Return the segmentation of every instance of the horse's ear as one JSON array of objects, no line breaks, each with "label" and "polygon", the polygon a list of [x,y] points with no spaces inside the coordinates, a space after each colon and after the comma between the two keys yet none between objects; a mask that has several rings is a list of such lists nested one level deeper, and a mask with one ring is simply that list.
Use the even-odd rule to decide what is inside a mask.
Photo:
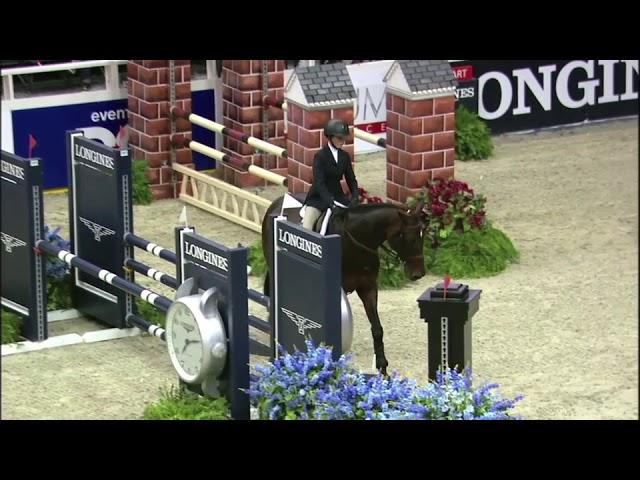
[{"label": "horse's ear", "polygon": [[427,221],[427,214],[425,210],[425,206],[426,202],[423,200],[419,200],[414,206],[411,212],[411,216],[417,217],[423,229]]},{"label": "horse's ear", "polygon": [[424,200],[421,200],[417,202],[411,212],[414,215],[418,215],[423,211],[425,204]]}]

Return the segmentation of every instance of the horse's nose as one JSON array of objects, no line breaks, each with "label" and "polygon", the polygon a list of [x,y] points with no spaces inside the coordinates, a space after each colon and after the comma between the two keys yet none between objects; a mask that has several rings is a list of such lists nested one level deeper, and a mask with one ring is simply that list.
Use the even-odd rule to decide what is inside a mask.
[{"label": "horse's nose", "polygon": [[417,280],[425,276],[425,269],[423,263],[409,263],[405,264],[405,273],[408,278],[412,281]]},{"label": "horse's nose", "polygon": [[413,281],[417,280],[423,277],[426,274],[423,272],[413,272],[410,278]]},{"label": "horse's nose", "polygon": [[424,269],[411,269],[407,268],[406,273],[408,278],[412,281],[418,280],[418,279],[422,278],[425,274],[425,273]]}]

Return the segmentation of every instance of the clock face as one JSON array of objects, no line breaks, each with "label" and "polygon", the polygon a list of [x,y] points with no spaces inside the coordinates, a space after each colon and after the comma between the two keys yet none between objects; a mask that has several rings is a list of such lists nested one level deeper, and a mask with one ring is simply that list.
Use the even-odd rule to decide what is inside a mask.
[{"label": "clock face", "polygon": [[175,357],[181,369],[190,377],[194,377],[199,374],[202,367],[204,349],[200,330],[196,321],[188,307],[181,303],[174,304],[173,323],[171,331],[171,343]]}]

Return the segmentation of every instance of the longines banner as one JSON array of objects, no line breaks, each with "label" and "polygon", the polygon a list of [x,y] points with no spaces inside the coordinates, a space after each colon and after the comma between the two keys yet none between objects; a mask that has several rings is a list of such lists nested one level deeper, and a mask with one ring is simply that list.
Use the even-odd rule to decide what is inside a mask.
[{"label": "longines banner", "polygon": [[450,63],[459,83],[457,93],[458,101],[485,120],[493,133],[519,131],[572,123],[638,114],[638,60],[463,60]]}]

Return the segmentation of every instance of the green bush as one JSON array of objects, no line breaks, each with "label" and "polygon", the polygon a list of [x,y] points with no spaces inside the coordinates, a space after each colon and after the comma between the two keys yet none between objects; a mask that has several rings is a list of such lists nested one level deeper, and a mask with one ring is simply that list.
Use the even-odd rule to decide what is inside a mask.
[{"label": "green bush", "polygon": [[51,277],[47,277],[47,296],[48,294],[47,307],[47,311],[72,309],[71,292],[71,279],[68,273],[64,278],[59,280]]},{"label": "green bush", "polygon": [[518,262],[519,254],[508,237],[504,233],[488,224],[484,229],[472,229],[465,232],[454,231],[435,249],[426,243],[424,253],[427,270],[431,273],[439,275],[451,275],[454,279],[465,278],[481,278],[495,275],[504,270],[509,263]]},{"label": "green bush", "polygon": [[460,105],[457,109],[455,115],[456,124],[455,139],[455,146],[456,158],[463,161],[470,160],[478,160],[487,158],[493,154],[493,144],[489,127],[474,113]]},{"label": "green bush", "polygon": [[381,248],[379,251],[380,261],[380,268],[378,278],[378,286],[380,290],[395,289],[401,288],[409,282],[409,280],[405,274],[403,265],[400,263],[392,256]]},{"label": "green bush", "polygon": [[19,342],[23,340],[20,334],[22,319],[19,315],[15,314],[4,309],[2,309],[2,315],[1,322],[2,326],[1,333],[1,343],[3,344]]},{"label": "green bush", "polygon": [[151,203],[153,199],[153,195],[149,185],[149,181],[146,172],[147,172],[148,162],[145,160],[134,160],[132,166],[133,193],[132,198],[134,205],[147,205]]},{"label": "green bush", "polygon": [[508,263],[518,261],[518,253],[509,239],[504,233],[492,227],[486,217],[486,198],[474,192],[467,183],[452,179],[442,180],[429,181],[415,196],[408,199],[407,203],[412,207],[419,201],[424,202],[423,212],[426,226],[424,252],[426,271],[438,275],[449,275],[455,278],[478,278],[495,275],[505,269]]},{"label": "green bush", "polygon": [[267,263],[263,253],[261,242],[260,240],[249,247],[249,254],[248,261],[251,268],[251,274],[258,277],[261,277],[265,275],[267,270]]},{"label": "green bush", "polygon": [[163,328],[165,328],[166,322],[166,315],[156,308],[145,301],[140,299],[136,299],[136,303],[138,315],[142,317],[148,321],[154,324],[159,325]]},{"label": "green bush", "polygon": [[161,399],[156,403],[147,406],[144,411],[143,415],[143,419],[150,420],[226,420],[230,419],[230,411],[228,402],[224,398],[214,399],[206,397],[202,397],[189,391],[182,387],[171,386],[170,389],[161,389]]}]

